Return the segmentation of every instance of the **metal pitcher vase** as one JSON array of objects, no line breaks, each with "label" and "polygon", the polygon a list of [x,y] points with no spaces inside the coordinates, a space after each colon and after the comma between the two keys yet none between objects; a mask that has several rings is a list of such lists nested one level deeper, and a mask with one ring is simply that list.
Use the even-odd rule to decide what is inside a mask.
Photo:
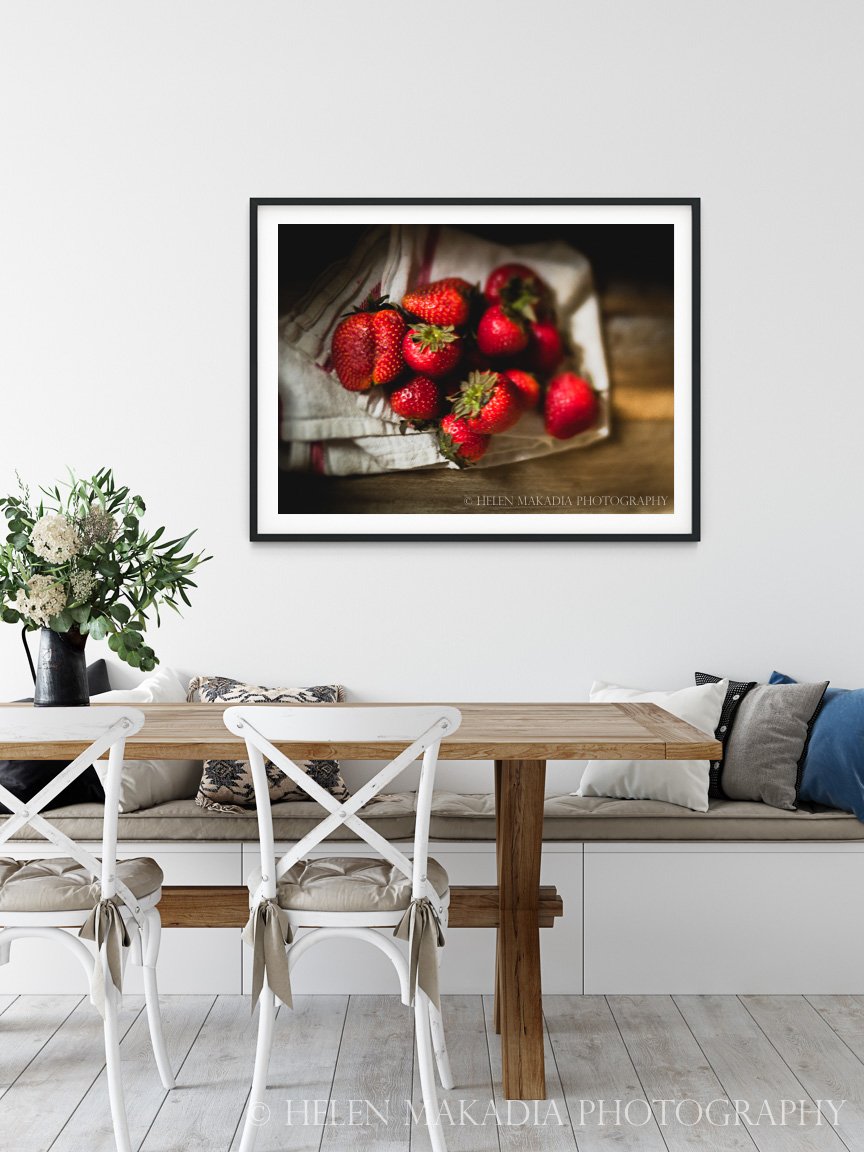
[{"label": "metal pitcher vase", "polygon": [[86,635],[82,635],[76,626],[66,633],[58,633],[48,628],[41,628],[38,656],[34,677],[35,684],[34,705],[40,707],[88,706],[89,698],[85,654]]}]

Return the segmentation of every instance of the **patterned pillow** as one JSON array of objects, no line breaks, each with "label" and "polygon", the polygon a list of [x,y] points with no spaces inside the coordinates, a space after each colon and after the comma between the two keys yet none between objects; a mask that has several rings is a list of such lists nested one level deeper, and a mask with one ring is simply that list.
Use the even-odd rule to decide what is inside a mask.
[{"label": "patterned pillow", "polygon": [[[270,688],[243,683],[228,677],[195,677],[189,684],[187,698],[189,702],[236,704],[255,703],[337,703],[345,697],[342,685],[329,685],[304,688]],[[255,807],[255,796],[250,766],[247,761],[227,760],[205,760],[196,802],[200,807],[214,811],[239,812]],[[297,761],[313,779],[342,803],[350,796],[341,773],[338,761],[332,760]],[[310,796],[267,759],[265,760],[271,802],[309,800]]]}]

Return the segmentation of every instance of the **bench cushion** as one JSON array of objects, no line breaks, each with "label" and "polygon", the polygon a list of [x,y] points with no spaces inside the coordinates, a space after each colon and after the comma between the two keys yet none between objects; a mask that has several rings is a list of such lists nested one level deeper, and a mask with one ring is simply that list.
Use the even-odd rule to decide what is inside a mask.
[{"label": "bench cushion", "polygon": [[[562,795],[546,798],[544,839],[554,841],[864,841],[864,824],[851,815],[831,809],[786,811],[755,802],[714,800],[705,814],[665,802]],[[254,813],[217,813],[204,811],[190,798],[119,816],[120,841],[258,841],[257,821]],[[434,795],[430,833],[435,840],[495,840],[494,799],[491,795],[439,792]],[[371,826],[390,839],[409,839],[413,836],[415,795],[409,792],[381,795],[362,812]],[[273,805],[275,840],[294,841],[306,834],[324,813],[313,801]],[[53,810],[50,821],[75,840],[99,841],[102,834],[102,805],[89,804]],[[341,826],[330,840],[356,840],[352,831]],[[28,840],[26,829],[14,839]]]}]

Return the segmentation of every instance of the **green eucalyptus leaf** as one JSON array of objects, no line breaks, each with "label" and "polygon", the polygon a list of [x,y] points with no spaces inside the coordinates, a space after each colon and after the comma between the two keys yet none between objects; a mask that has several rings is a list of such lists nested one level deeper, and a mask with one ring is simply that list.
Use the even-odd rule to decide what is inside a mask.
[{"label": "green eucalyptus leaf", "polygon": [[108,624],[103,617],[96,617],[90,620],[89,635],[96,640],[103,640],[108,634]]},{"label": "green eucalyptus leaf", "polygon": [[71,629],[74,622],[69,610],[65,610],[52,617],[49,621],[49,626],[51,630],[61,634],[67,632]]}]

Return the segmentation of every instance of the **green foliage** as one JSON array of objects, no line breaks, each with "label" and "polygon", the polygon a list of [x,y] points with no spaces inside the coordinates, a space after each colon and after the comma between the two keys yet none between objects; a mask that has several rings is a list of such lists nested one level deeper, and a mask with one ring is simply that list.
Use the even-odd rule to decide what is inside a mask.
[{"label": "green foliage", "polygon": [[[142,498],[116,483],[111,469],[102,469],[90,478],[78,478],[70,471],[68,482],[43,490],[37,505],[19,478],[19,495],[0,497],[0,512],[6,521],[6,539],[0,546],[0,618],[7,623],[23,622],[30,630],[44,625],[61,634],[75,628],[97,640],[107,639],[111,650],[133,667],[150,672],[159,661],[143,637],[151,612],[160,624],[160,609],[166,606],[180,614],[180,603],[189,606],[189,590],[197,586],[191,577],[196,568],[211,557],[187,549],[192,533],[164,541],[165,527],[147,533],[140,521],[147,509]],[[59,525],[49,521],[41,525],[34,538],[34,527],[45,517],[63,517],[59,529],[72,543],[58,555],[40,542]],[[64,600],[63,608],[46,617],[43,604],[58,608]],[[39,599],[45,584],[50,585],[50,597]]]}]

